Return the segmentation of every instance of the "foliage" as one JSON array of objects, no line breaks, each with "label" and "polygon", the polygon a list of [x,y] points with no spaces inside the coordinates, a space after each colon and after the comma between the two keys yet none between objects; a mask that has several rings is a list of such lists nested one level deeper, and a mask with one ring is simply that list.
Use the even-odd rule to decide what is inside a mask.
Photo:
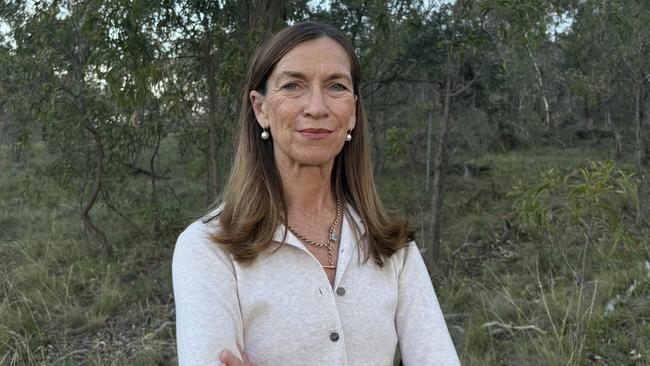
[{"label": "foliage", "polygon": [[519,221],[525,224],[536,226],[547,232],[561,235],[572,227],[579,227],[589,242],[596,238],[603,243],[612,240],[610,251],[615,251],[621,243],[629,250],[635,242],[632,228],[625,225],[636,212],[636,182],[633,174],[617,168],[613,161],[598,162],[588,161],[585,166],[568,172],[562,172],[554,168],[542,172],[533,184],[522,184],[515,186],[509,195],[513,200],[513,208]]},{"label": "foliage", "polygon": [[[450,331],[462,342],[465,363],[471,365],[500,364],[545,364],[581,365],[596,361],[611,364],[642,364],[648,357],[646,343],[650,338],[647,311],[638,312],[639,306],[648,306],[647,291],[650,278],[650,268],[644,261],[649,237],[636,229],[634,202],[635,178],[627,168],[609,161],[583,161],[590,154],[574,155],[575,151],[547,151],[518,155],[493,155],[483,158],[478,163],[499,167],[497,171],[468,182],[460,178],[451,184],[449,222],[447,242],[456,243],[447,255],[454,274],[440,274],[439,280],[448,296],[448,307],[455,310]],[[630,291],[630,298],[620,304],[608,315],[606,310],[611,299]],[[636,290],[628,291],[632,283]]]}]

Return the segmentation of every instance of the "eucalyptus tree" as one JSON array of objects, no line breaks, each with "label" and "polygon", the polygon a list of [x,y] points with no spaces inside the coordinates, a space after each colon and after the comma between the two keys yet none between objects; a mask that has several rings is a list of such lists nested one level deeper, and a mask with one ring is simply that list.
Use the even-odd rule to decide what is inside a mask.
[{"label": "eucalyptus tree", "polygon": [[[132,207],[128,210],[150,220],[150,233],[155,239],[160,234],[162,203],[159,180],[167,180],[159,170],[161,145],[173,129],[175,120],[181,117],[188,102],[179,85],[170,60],[170,39],[174,31],[165,24],[172,3],[165,1],[106,1],[101,11],[107,19],[107,48],[104,59],[105,70],[101,75],[107,83],[107,96],[113,101],[120,123],[111,128],[111,136],[121,147],[115,150],[110,161],[114,166],[111,177],[107,182],[111,187],[103,191],[103,200],[107,206],[140,232],[146,232],[119,207],[120,197],[113,199],[117,195],[124,196]],[[149,202],[138,202],[140,195],[132,194],[122,187],[130,175],[143,175],[148,178],[150,190]],[[142,154],[148,154],[144,167],[140,162]]]},{"label": "eucalyptus tree", "polygon": [[[572,13],[572,24],[569,32],[559,39],[559,44],[562,48],[565,61],[564,68],[567,75],[567,100],[565,113],[575,120],[584,119],[588,130],[597,129],[599,120],[602,127],[611,130],[616,143],[616,149],[613,155],[616,159],[621,158],[626,147],[623,142],[626,131],[631,131],[631,123],[627,123],[629,106],[631,100],[626,81],[620,74],[622,60],[612,50],[612,45],[617,42],[614,35],[598,13],[596,2],[577,3]],[[578,107],[574,108],[574,98],[579,102]]]},{"label": "eucalyptus tree", "polygon": [[32,122],[34,118],[34,110],[29,107],[30,101],[43,98],[33,79],[29,78],[31,65],[28,60],[24,60],[21,56],[16,54],[15,49],[5,42],[0,47],[0,143],[6,143],[10,145],[11,153],[11,158],[16,164],[23,161],[23,152],[29,148],[33,139],[33,135],[37,130]]},{"label": "eucalyptus tree", "polygon": [[[11,35],[15,44],[15,52],[28,69],[27,73],[33,80],[42,98],[30,100],[23,108],[31,109],[41,125],[43,137],[56,159],[49,167],[50,176],[67,188],[78,195],[80,216],[83,226],[98,245],[103,255],[110,255],[111,247],[104,233],[91,218],[90,213],[99,198],[105,176],[105,157],[107,152],[106,133],[115,121],[113,106],[107,98],[99,76],[101,72],[106,44],[104,19],[97,10],[102,6],[100,1],[87,0],[82,2],[36,2],[30,7],[23,6],[17,14],[22,19],[12,23]],[[29,93],[21,96],[28,99]]]},{"label": "eucalyptus tree", "polygon": [[453,120],[452,114],[454,100],[460,100],[473,93],[472,87],[490,65],[481,62],[490,46],[490,39],[484,30],[478,9],[472,3],[459,2],[445,5],[430,11],[421,21],[410,23],[412,37],[409,45],[410,53],[419,63],[416,75],[417,81],[432,87],[431,98],[432,109],[440,112],[440,123],[437,133],[437,139],[433,156],[433,184],[431,194],[431,214],[429,224],[429,238],[426,245],[426,260],[430,269],[434,267],[438,257],[441,232],[442,207],[444,202],[445,184],[448,166],[448,139]]},{"label": "eucalyptus tree", "polygon": [[547,131],[554,127],[554,123],[552,119],[552,109],[546,77],[547,72],[543,68],[541,60],[543,56],[543,50],[553,43],[550,37],[550,27],[553,22],[553,17],[564,15],[571,4],[568,0],[481,0],[476,2],[483,12],[487,23],[497,38],[504,42],[515,51],[522,50],[532,66],[535,82],[543,110],[543,125]]},{"label": "eucalyptus tree", "polygon": [[[226,36],[227,28],[225,16],[222,6],[222,2],[187,2],[181,1],[173,4],[170,10],[170,17],[169,26],[176,28],[179,35],[172,39],[173,44],[172,57],[176,57],[178,67],[177,72],[182,81],[190,85],[189,91],[194,89],[192,98],[194,103],[186,118],[185,122],[192,126],[197,118],[201,120],[201,129],[204,133],[193,134],[206,157],[206,201],[212,201],[218,193],[219,172],[218,163],[219,130],[220,124],[225,122],[225,113],[219,113],[220,92],[219,79],[220,65],[224,62],[223,58],[229,54],[229,50],[233,45],[229,43],[230,39]],[[188,128],[184,131],[192,131],[196,129]]]},{"label": "eucalyptus tree", "polygon": [[16,162],[22,161],[22,153],[30,147],[38,134],[39,128],[34,122],[39,111],[32,106],[42,102],[47,97],[39,85],[40,76],[38,63],[32,56],[34,48],[32,45],[21,43],[20,40],[31,36],[26,29],[28,19],[25,15],[27,11],[27,5],[23,2],[4,2],[0,8],[0,137],[0,141],[11,143],[11,158]]}]

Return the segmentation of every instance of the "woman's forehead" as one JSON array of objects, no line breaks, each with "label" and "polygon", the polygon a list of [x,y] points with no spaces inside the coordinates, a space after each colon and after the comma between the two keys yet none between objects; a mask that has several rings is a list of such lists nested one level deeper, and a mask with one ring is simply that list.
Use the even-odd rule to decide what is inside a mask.
[{"label": "woman's forehead", "polygon": [[300,43],[294,47],[285,55],[280,60],[274,69],[273,73],[277,76],[281,75],[296,76],[299,74],[307,74],[315,72],[323,72],[348,75],[349,76],[351,72],[351,61],[345,49],[337,42],[327,37],[320,38]]}]

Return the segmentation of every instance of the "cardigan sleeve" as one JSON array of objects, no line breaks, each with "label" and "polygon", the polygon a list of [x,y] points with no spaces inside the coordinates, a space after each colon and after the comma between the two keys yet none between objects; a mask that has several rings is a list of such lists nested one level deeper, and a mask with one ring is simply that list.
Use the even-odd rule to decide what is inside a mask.
[{"label": "cardigan sleeve", "polygon": [[243,344],[242,320],[238,297],[235,271],[230,255],[208,238],[208,225],[198,221],[188,227],[178,238],[172,259],[172,271],[173,287],[176,310],[176,323],[178,362],[180,366],[220,365],[220,353],[226,348],[240,358],[236,343]]},{"label": "cardigan sleeve", "polygon": [[404,250],[403,265],[399,274],[398,285],[398,303],[395,321],[402,361],[405,366],[423,365],[438,366],[452,366],[461,365],[449,333],[440,307],[423,259],[415,243],[411,242]]}]

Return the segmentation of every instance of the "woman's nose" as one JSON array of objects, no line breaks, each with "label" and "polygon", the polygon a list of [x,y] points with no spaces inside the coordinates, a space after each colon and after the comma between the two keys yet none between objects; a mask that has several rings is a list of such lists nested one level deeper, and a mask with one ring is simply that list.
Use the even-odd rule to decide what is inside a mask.
[{"label": "woman's nose", "polygon": [[309,116],[315,119],[319,119],[328,116],[328,108],[326,98],[322,91],[318,88],[313,88],[307,97],[306,104],[304,110],[304,115]]}]

